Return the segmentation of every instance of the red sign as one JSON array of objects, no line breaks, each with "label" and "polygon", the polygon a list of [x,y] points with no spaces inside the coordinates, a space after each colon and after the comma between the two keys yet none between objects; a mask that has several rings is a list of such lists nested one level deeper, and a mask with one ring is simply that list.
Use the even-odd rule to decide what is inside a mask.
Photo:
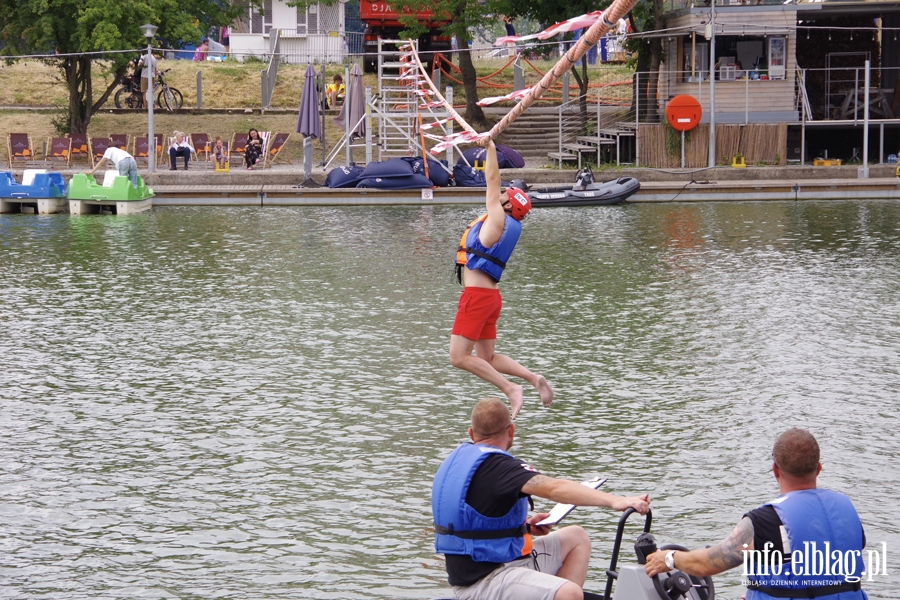
[{"label": "red sign", "polygon": [[698,100],[692,96],[685,94],[674,96],[668,103],[665,110],[667,120],[671,127],[678,131],[688,131],[694,128],[700,121],[702,114],[702,108]]}]

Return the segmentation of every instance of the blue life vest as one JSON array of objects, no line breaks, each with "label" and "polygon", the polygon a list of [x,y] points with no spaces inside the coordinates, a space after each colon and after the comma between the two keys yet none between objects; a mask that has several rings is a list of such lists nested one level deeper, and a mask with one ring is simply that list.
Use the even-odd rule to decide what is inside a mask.
[{"label": "blue life vest", "polygon": [[768,569],[751,563],[752,572],[769,574],[747,576],[750,581],[746,600],[768,600],[774,598],[811,598],[827,596],[829,600],[867,600],[867,595],[860,589],[859,580],[865,568],[863,553],[863,529],[857,513],[849,498],[843,494],[823,489],[810,489],[790,492],[763,506],[771,505],[779,516],[787,536],[781,535],[784,546],[784,560],[780,575],[774,574],[771,559]]},{"label": "blue life vest", "polygon": [[508,215],[504,215],[505,219],[504,228],[500,238],[494,245],[488,248],[481,244],[479,233],[483,225],[483,220],[475,222],[470,228],[466,241],[466,267],[473,270],[478,269],[492,277],[495,281],[499,282],[508,261],[521,234],[522,226],[520,222]]},{"label": "blue life vest", "polygon": [[467,492],[474,473],[486,457],[496,453],[508,454],[501,449],[487,445],[466,443],[454,450],[444,461],[436,474],[432,492],[432,507],[436,537],[435,544],[436,552],[446,554],[467,555],[477,562],[503,563],[521,557],[526,546],[526,520],[529,506],[527,497],[521,497],[507,514],[498,518],[484,517],[465,502]]}]

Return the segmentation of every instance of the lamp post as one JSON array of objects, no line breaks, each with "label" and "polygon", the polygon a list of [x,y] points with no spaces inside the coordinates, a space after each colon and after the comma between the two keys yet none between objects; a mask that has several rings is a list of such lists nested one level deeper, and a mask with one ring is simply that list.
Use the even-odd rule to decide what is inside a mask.
[{"label": "lamp post", "polygon": [[147,51],[147,62],[145,69],[150,68],[151,70],[148,75],[148,85],[146,95],[146,99],[148,110],[148,173],[154,173],[156,164],[156,147],[154,130],[153,109],[155,73],[153,72],[152,65],[154,62],[152,55],[152,41],[158,27],[151,24],[146,24],[140,27],[148,42]]}]

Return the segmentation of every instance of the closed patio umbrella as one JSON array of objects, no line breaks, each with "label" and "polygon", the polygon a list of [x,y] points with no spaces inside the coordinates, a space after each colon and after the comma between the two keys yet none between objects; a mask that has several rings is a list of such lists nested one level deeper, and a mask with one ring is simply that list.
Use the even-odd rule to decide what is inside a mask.
[{"label": "closed patio umbrella", "polygon": [[299,116],[297,128],[297,132],[306,137],[315,139],[322,137],[322,128],[319,110],[319,98],[316,83],[317,74],[313,66],[309,63],[305,75],[305,79],[302,91]]},{"label": "closed patio umbrella", "polygon": [[322,138],[322,122],[319,111],[320,103],[316,84],[317,74],[312,64],[308,64],[305,74],[305,79],[301,94],[301,100],[297,128],[297,132],[304,136],[304,169],[305,181],[299,186],[306,187],[320,187],[311,177],[312,169],[312,139]]},{"label": "closed patio umbrella", "polygon": [[359,64],[354,64],[350,72],[345,100],[340,113],[338,117],[333,118],[333,122],[343,131],[349,130],[350,140],[365,136],[366,128],[364,117],[365,113],[365,94],[362,81],[362,71]]}]

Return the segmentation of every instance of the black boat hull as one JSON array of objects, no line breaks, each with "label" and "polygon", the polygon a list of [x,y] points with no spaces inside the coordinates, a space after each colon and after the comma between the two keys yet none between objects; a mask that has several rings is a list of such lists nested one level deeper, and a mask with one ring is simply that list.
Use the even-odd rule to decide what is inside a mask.
[{"label": "black boat hull", "polygon": [[637,179],[630,177],[620,177],[622,178],[601,183],[591,184],[582,189],[573,189],[571,185],[564,188],[554,187],[531,187],[528,192],[534,207],[573,206],[588,206],[611,205],[621,203],[634,194],[640,189],[640,184]]}]

